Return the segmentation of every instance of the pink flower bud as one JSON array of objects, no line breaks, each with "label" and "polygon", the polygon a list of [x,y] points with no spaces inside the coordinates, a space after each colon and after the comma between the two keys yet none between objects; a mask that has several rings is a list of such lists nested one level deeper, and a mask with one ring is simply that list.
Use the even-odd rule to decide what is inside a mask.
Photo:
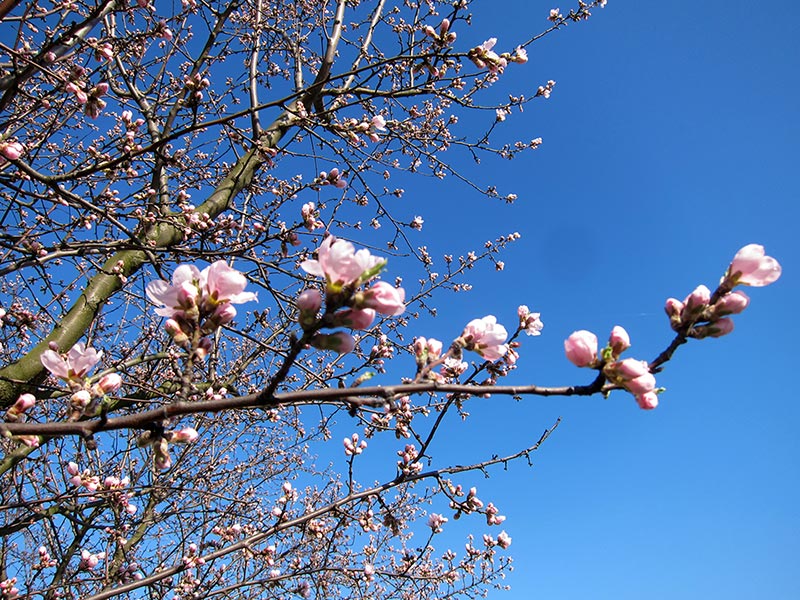
[{"label": "pink flower bud", "polygon": [[403,288],[396,288],[387,282],[379,281],[373,284],[368,290],[358,295],[356,301],[357,308],[371,308],[381,314],[395,316],[402,314],[405,310],[404,297],[405,299],[405,292]]},{"label": "pink flower bud", "polygon": [[195,355],[203,362],[212,349],[213,348],[213,344],[210,338],[204,337],[199,341],[198,346],[195,350]]},{"label": "pink flower bud", "polygon": [[310,342],[313,347],[324,350],[332,350],[342,354],[352,352],[355,347],[355,340],[352,335],[344,332],[339,332],[332,334],[317,334]]},{"label": "pink flower bud", "polygon": [[298,296],[297,305],[299,310],[304,313],[311,313],[315,315],[320,309],[322,302],[322,297],[319,291],[315,288],[307,288]]},{"label": "pink flower bud", "polygon": [[729,267],[726,277],[728,281],[734,285],[738,284],[759,287],[771,284],[781,276],[781,267],[777,260],[765,254],[764,246],[756,244],[749,244],[738,251]]},{"label": "pink flower bud", "polygon": [[656,383],[655,376],[648,372],[625,383],[624,385],[629,391],[635,395],[640,395],[651,392],[655,389]]},{"label": "pink flower bud", "polygon": [[29,393],[26,393],[19,396],[19,397],[13,406],[14,409],[20,413],[23,413],[32,408],[36,404],[36,399],[34,395]]},{"label": "pink flower bud", "polygon": [[345,309],[334,314],[332,327],[347,327],[358,330],[365,330],[371,326],[375,318],[375,311],[371,309],[365,309],[361,310],[355,309]]},{"label": "pink flower bud", "polygon": [[589,367],[594,365],[597,360],[597,349],[598,343],[596,335],[586,330],[580,330],[574,332],[565,340],[564,345],[567,358],[575,365],[579,367]]},{"label": "pink flower bud", "polygon": [[70,461],[67,466],[66,470],[69,475],[76,476],[80,472],[78,464],[72,461]]},{"label": "pink flower bud", "polygon": [[747,295],[740,291],[735,291],[725,295],[716,302],[713,308],[715,316],[722,316],[741,313],[749,304],[750,299]]},{"label": "pink flower bud", "polygon": [[76,408],[81,409],[86,407],[91,401],[91,397],[90,393],[86,390],[79,390],[71,395],[71,405]]},{"label": "pink flower bud", "polygon": [[699,285],[684,301],[684,314],[697,315],[709,305],[711,294],[710,290],[704,285]]},{"label": "pink flower bud", "polygon": [[712,337],[719,338],[732,332],[734,328],[734,323],[732,319],[728,318],[723,318],[706,325],[695,327],[690,333],[691,336],[697,339],[702,339],[706,337]]},{"label": "pink flower bud", "polygon": [[650,410],[656,408],[658,405],[658,395],[654,392],[651,391],[640,395],[636,395],[635,398],[640,408],[646,410]]},{"label": "pink flower bud", "polygon": [[505,531],[501,531],[501,533],[497,537],[497,543],[502,549],[506,549],[512,544],[512,539]]},{"label": "pink flower bud", "polygon": [[649,366],[647,362],[630,358],[612,364],[610,366],[617,375],[623,380],[628,381],[649,373]]},{"label": "pink flower bud", "polygon": [[212,322],[221,326],[230,323],[236,317],[237,312],[234,306],[229,303],[224,303],[217,306],[214,311],[211,318]]},{"label": "pink flower bud", "polygon": [[443,345],[441,341],[431,338],[427,339],[427,344],[428,354],[429,360],[436,360],[440,358],[443,347]]},{"label": "pink flower bud", "polygon": [[103,376],[96,384],[97,389],[100,393],[99,395],[107,394],[115,392],[122,386],[122,379],[120,375],[116,373],[111,373]]},{"label": "pink flower bud", "polygon": [[172,441],[176,443],[192,443],[199,437],[199,433],[193,428],[189,427],[185,427],[181,429],[173,432]]},{"label": "pink flower bud", "polygon": [[613,356],[619,356],[622,352],[630,347],[630,339],[628,334],[624,328],[620,326],[615,326],[612,330],[609,340],[609,345],[612,349]]},{"label": "pink flower bud", "polygon": [[189,339],[187,334],[182,329],[180,324],[174,319],[170,318],[165,322],[164,327],[166,331],[177,345],[184,345]]},{"label": "pink flower bud", "polygon": [[9,160],[18,160],[24,151],[24,147],[20,143],[16,142],[12,142],[8,143],[4,143],[0,144],[0,155]]},{"label": "pink flower bud", "polygon": [[672,329],[677,331],[681,327],[684,308],[684,304],[680,301],[674,298],[668,298],[665,304],[665,310],[670,320],[670,324]]}]

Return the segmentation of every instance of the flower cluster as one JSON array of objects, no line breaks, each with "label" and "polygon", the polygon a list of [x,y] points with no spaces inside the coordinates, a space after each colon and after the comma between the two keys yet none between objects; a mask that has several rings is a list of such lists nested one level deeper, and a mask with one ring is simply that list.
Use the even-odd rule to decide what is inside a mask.
[{"label": "flower cluster", "polygon": [[496,317],[489,315],[482,318],[473,320],[468,323],[460,336],[455,343],[468,350],[474,351],[487,360],[493,361],[502,358],[508,351],[508,346],[505,342],[508,336],[506,329],[502,325],[497,323]]},{"label": "flower cluster", "polygon": [[578,367],[602,368],[604,375],[609,381],[626,389],[634,396],[639,406],[644,409],[652,409],[658,405],[655,377],[650,372],[648,362],[631,359],[618,360],[621,354],[630,347],[630,337],[623,327],[615,326],[610,334],[608,344],[598,356],[598,340],[594,333],[584,330],[574,332],[564,342],[566,357]]},{"label": "flower cluster", "polygon": [[[386,260],[372,255],[365,249],[356,250],[351,243],[329,236],[322,243],[317,251],[317,258],[304,261],[300,266],[308,274],[325,278],[325,291],[326,309],[322,318],[317,317],[323,301],[321,292],[314,288],[305,289],[298,297],[298,321],[305,331],[313,332],[323,327],[345,327],[362,330],[370,327],[376,315],[398,316],[405,311],[405,291],[384,281],[373,282],[368,289],[358,289],[363,285],[371,282],[386,267]],[[354,349],[355,341],[349,333],[337,332],[332,334],[316,333],[310,342],[314,347],[346,353]]]},{"label": "flower cluster", "polygon": [[489,72],[496,75],[503,72],[509,62],[523,64],[528,61],[527,51],[523,47],[519,46],[515,49],[514,53],[505,53],[498,55],[493,49],[497,42],[497,38],[488,38],[484,43],[469,50],[468,57],[479,69],[487,68]]},{"label": "flower cluster", "polygon": [[364,440],[359,441],[359,435],[355,433],[350,437],[344,438],[343,443],[345,455],[350,456],[361,454],[367,446],[367,442]]},{"label": "flower cluster", "polygon": [[70,420],[76,420],[84,416],[92,416],[98,413],[101,401],[109,394],[117,391],[122,385],[122,378],[117,373],[109,373],[102,376],[96,383],[91,384],[87,374],[102,358],[103,352],[87,346],[82,342],[78,342],[65,354],[61,354],[56,351],[56,347],[52,347],[41,354],[40,360],[42,364],[50,373],[66,382],[72,393],[70,397]]},{"label": "flower cluster", "polygon": [[768,285],[776,281],[781,276],[781,266],[774,258],[765,255],[764,247],[756,244],[749,244],[738,251],[721,282],[719,291],[715,295],[704,285],[700,285],[682,301],[670,297],[665,304],[665,310],[670,320],[671,327],[676,331],[685,331],[686,335],[698,339],[709,337],[720,337],[729,333],[734,329],[734,324],[729,315],[739,314],[749,305],[750,299],[744,292],[732,290],[737,285],[760,287]]},{"label": "flower cluster", "polygon": [[433,27],[427,24],[423,29],[424,34],[433,39],[434,45],[442,47],[452,44],[456,39],[458,35],[454,32],[450,31],[450,20],[446,18],[441,21],[438,31]]},{"label": "flower cluster", "polygon": [[544,325],[540,319],[541,313],[532,313],[526,305],[521,305],[518,307],[519,325],[520,330],[525,331],[528,336],[536,336],[540,335]]},{"label": "flower cluster", "polygon": [[146,293],[153,302],[161,306],[154,312],[169,319],[165,322],[165,329],[176,344],[195,348],[202,359],[210,347],[210,341],[203,345],[199,339],[235,319],[237,312],[233,305],[257,300],[257,294],[243,291],[247,284],[247,280],[243,274],[227,265],[226,261],[217,261],[201,271],[193,265],[184,264],[177,267],[172,276],[172,283],[158,279],[147,284]]}]

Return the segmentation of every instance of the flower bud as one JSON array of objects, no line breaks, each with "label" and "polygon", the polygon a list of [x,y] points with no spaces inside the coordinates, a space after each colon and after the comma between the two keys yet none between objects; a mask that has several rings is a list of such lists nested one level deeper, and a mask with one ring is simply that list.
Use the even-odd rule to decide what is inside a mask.
[{"label": "flower bud", "polygon": [[361,310],[353,309],[347,309],[336,312],[333,316],[333,322],[332,327],[348,327],[357,330],[364,330],[370,327],[375,318],[375,311],[371,309],[365,309]]},{"label": "flower bud", "polygon": [[96,395],[103,395],[115,392],[122,386],[122,379],[120,375],[116,373],[110,373],[105,375],[99,380],[95,386],[96,390],[100,393]]},{"label": "flower bud", "polygon": [[171,440],[176,443],[192,443],[199,437],[199,433],[193,428],[189,427],[185,427],[181,429],[173,432]]},{"label": "flower bud", "polygon": [[612,349],[612,353],[615,357],[619,356],[622,352],[630,347],[630,339],[628,334],[624,328],[620,326],[615,326],[612,330],[609,340],[609,345]]},{"label": "flower bud", "polygon": [[322,303],[322,297],[320,292],[315,288],[307,288],[298,297],[297,302],[297,306],[300,313],[299,320],[301,326],[307,327],[313,324],[315,320]]},{"label": "flower bud", "polygon": [[624,383],[624,386],[632,393],[637,396],[651,392],[655,389],[656,383],[655,376],[649,372]]},{"label": "flower bud", "polygon": [[324,350],[332,350],[342,354],[350,353],[355,347],[355,341],[352,335],[344,332],[338,332],[333,334],[316,334],[310,343],[313,347]]},{"label": "flower bud", "polygon": [[728,318],[723,318],[706,325],[696,327],[690,332],[690,336],[698,339],[702,339],[706,337],[712,337],[719,338],[732,332],[734,328],[734,323],[732,319]]},{"label": "flower bud", "polygon": [[597,338],[595,334],[585,330],[574,331],[565,341],[564,345],[567,358],[575,365],[579,367],[593,367],[597,360]]},{"label": "flower bud", "polygon": [[636,401],[640,408],[646,410],[652,410],[658,406],[658,396],[655,392],[651,391],[640,395],[635,396]]},{"label": "flower bud", "polygon": [[665,311],[670,320],[670,324],[673,330],[678,330],[682,324],[682,317],[684,309],[684,304],[680,301],[674,298],[668,298],[665,305]]},{"label": "flower bud", "polygon": [[704,285],[700,285],[684,300],[684,315],[688,315],[691,317],[695,317],[701,313],[710,304],[711,291]]},{"label": "flower bud", "polygon": [[725,295],[716,302],[713,307],[714,316],[719,317],[732,314],[739,314],[748,306],[750,300],[748,296],[742,292],[738,291],[734,291]]},{"label": "flower bud", "polygon": [[781,276],[781,267],[777,260],[765,254],[764,246],[756,244],[749,244],[738,251],[729,267],[725,278],[730,286],[738,284],[759,287],[771,284]]}]

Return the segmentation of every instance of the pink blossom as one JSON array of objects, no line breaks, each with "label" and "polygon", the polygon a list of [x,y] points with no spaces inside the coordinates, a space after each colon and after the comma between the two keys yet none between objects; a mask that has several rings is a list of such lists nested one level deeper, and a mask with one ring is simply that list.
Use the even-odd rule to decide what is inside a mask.
[{"label": "pink blossom", "polygon": [[732,332],[734,328],[734,323],[732,319],[725,317],[701,326],[696,327],[690,331],[691,338],[702,339],[706,337],[721,337]]},{"label": "pink blossom", "polygon": [[315,288],[307,288],[298,296],[297,305],[301,313],[315,316],[321,307],[322,301],[321,293]]},{"label": "pink blossom", "polygon": [[518,308],[518,314],[520,321],[519,327],[527,333],[525,334],[536,336],[540,335],[544,325],[540,319],[540,313],[532,313],[526,305],[520,305]]},{"label": "pink blossom", "polygon": [[16,422],[23,416],[25,412],[31,409],[36,404],[36,399],[34,395],[29,393],[25,393],[20,395],[14,404],[6,411],[5,418],[7,422]]},{"label": "pink blossom", "polygon": [[656,383],[655,376],[651,373],[648,372],[642,375],[624,383],[623,385],[632,393],[636,396],[651,392],[655,389]]},{"label": "pink blossom", "polygon": [[564,345],[567,358],[575,365],[579,367],[589,367],[594,365],[597,360],[597,355],[598,343],[596,335],[586,330],[580,330],[574,332],[565,340]]},{"label": "pink blossom", "polygon": [[355,347],[355,340],[352,335],[345,332],[337,332],[333,334],[316,334],[310,343],[316,348],[324,350],[332,350],[342,354],[352,352]]},{"label": "pink blossom", "polygon": [[192,265],[184,264],[178,266],[173,273],[171,284],[163,280],[157,280],[148,283],[145,289],[147,295],[153,302],[163,306],[154,310],[159,316],[171,317],[182,314],[186,310],[197,305],[201,296],[200,285],[201,274],[199,269]]},{"label": "pink blossom", "polygon": [[719,317],[728,315],[741,313],[749,304],[750,300],[747,295],[740,291],[733,291],[721,297],[713,306],[714,316]]},{"label": "pink blossom", "polygon": [[501,531],[501,532],[497,537],[497,543],[501,548],[506,549],[511,545],[512,539],[505,531]]},{"label": "pink blossom", "polygon": [[334,314],[334,319],[332,327],[347,327],[358,330],[364,330],[370,327],[374,321],[376,314],[375,310],[367,308],[365,309],[347,309],[339,311]]},{"label": "pink blossom", "polygon": [[383,116],[379,115],[372,116],[372,118],[370,123],[373,128],[379,131],[386,131],[386,122]]},{"label": "pink blossom", "polygon": [[204,301],[214,306],[222,303],[240,304],[258,299],[256,293],[243,291],[247,284],[247,279],[242,273],[230,267],[224,260],[214,262],[200,273],[200,283],[205,283],[204,296]]},{"label": "pink blossom", "polygon": [[444,523],[448,522],[448,518],[447,518],[440,514],[436,513],[429,514],[428,525],[434,533],[439,533],[442,531],[442,527]]},{"label": "pink blossom", "polygon": [[609,365],[615,374],[624,380],[630,380],[641,376],[649,372],[649,364],[645,361],[629,358]]},{"label": "pink blossom", "polygon": [[191,427],[185,427],[181,429],[174,432],[171,441],[178,443],[191,443],[195,441],[199,437],[199,433],[195,429]]},{"label": "pink blossom", "polygon": [[370,288],[356,297],[356,306],[359,308],[371,308],[381,314],[392,316],[397,316],[401,314],[405,311],[405,292],[403,288],[396,288],[387,282],[379,281],[373,284]]},{"label": "pink blossom", "polygon": [[768,285],[776,281],[781,276],[781,267],[777,260],[765,254],[764,247],[757,244],[749,244],[738,251],[729,267],[726,277],[733,285],[738,284],[759,287]]},{"label": "pink blossom", "polygon": [[609,340],[609,344],[615,357],[618,356],[624,351],[629,348],[631,344],[629,336],[626,330],[620,326],[615,326],[612,330]]},{"label": "pink blossom", "polygon": [[640,395],[636,395],[635,398],[639,407],[645,410],[650,410],[656,408],[658,405],[658,396],[655,392],[651,391]]},{"label": "pink blossom", "polygon": [[62,355],[50,349],[43,352],[40,359],[44,367],[54,375],[66,381],[80,379],[84,377],[89,370],[93,367],[101,360],[103,352],[90,347],[87,348],[83,342],[79,342],[73,346],[66,355]]},{"label": "pink blossom", "polygon": [[328,236],[318,248],[316,260],[307,260],[301,263],[301,268],[311,275],[325,277],[329,291],[339,292],[344,286],[361,283],[375,277],[386,264],[386,260],[372,255],[365,249],[355,250],[354,246],[349,242],[337,239],[333,236]]},{"label": "pink blossom", "polygon": [[7,160],[18,160],[24,151],[24,146],[17,142],[5,142],[0,144],[0,155]]},{"label": "pink blossom", "polygon": [[482,318],[470,321],[466,326],[460,337],[464,348],[474,351],[487,360],[496,360],[507,354],[508,346],[504,343],[508,336],[506,329],[498,323],[493,315],[489,315]]},{"label": "pink blossom", "polygon": [[[226,261],[217,261],[201,271],[193,265],[179,265],[173,273],[171,284],[163,280],[158,280],[148,283],[145,290],[148,296],[153,302],[162,306],[154,311],[159,315],[168,317],[185,316],[186,311],[190,311],[196,306],[200,307],[208,314],[212,313],[218,306],[228,304],[238,304],[257,299],[257,294],[243,291],[248,282],[243,274],[227,265]],[[219,314],[224,319],[231,314]]]},{"label": "pink blossom", "polygon": [[711,291],[704,285],[699,285],[684,301],[684,313],[695,314],[695,315],[701,311],[710,304]]},{"label": "pink blossom", "polygon": [[116,373],[110,373],[101,377],[99,381],[94,385],[97,391],[99,396],[115,392],[122,386],[122,379],[120,375]]}]

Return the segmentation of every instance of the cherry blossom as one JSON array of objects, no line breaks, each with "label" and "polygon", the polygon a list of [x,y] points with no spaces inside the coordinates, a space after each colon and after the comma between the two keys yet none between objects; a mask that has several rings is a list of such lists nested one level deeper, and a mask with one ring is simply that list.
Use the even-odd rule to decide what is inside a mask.
[{"label": "cherry blossom", "polygon": [[356,295],[356,307],[373,309],[378,313],[391,316],[397,316],[401,314],[405,311],[405,292],[403,288],[396,288],[387,282],[379,281],[373,284],[369,289]]},{"label": "cherry blossom", "polygon": [[765,255],[764,247],[757,244],[749,244],[738,251],[729,267],[726,278],[732,285],[745,285],[759,287],[768,285],[776,281],[781,276],[781,267],[777,260],[772,257]]},{"label": "cherry blossom", "polygon": [[536,336],[540,335],[544,325],[540,319],[540,313],[532,313],[526,305],[520,305],[518,308],[518,314],[520,321],[519,327],[526,332],[527,335],[532,336]]},{"label": "cherry blossom", "polygon": [[40,360],[44,367],[54,375],[66,381],[76,381],[83,378],[89,370],[101,360],[103,352],[90,347],[86,347],[85,343],[79,342],[72,347],[65,356],[51,349],[45,350],[42,354]]},{"label": "cherry blossom", "polygon": [[386,260],[372,255],[366,248],[356,251],[352,243],[330,236],[322,242],[317,251],[317,259],[306,260],[301,263],[301,268],[309,274],[326,278],[328,292],[338,293],[344,287],[352,284],[357,285],[375,277],[386,264]]},{"label": "cherry blossom", "polygon": [[148,283],[145,290],[149,298],[155,303],[161,305],[155,312],[161,316],[185,318],[197,308],[208,314],[212,313],[220,306],[224,306],[217,313],[218,320],[223,321],[227,318],[232,318],[229,305],[257,300],[257,293],[243,292],[248,282],[243,274],[227,265],[225,261],[219,260],[201,271],[193,265],[184,264],[177,267],[173,273],[171,284],[163,280],[156,280]]},{"label": "cherry blossom", "polygon": [[598,344],[596,335],[591,332],[584,330],[574,331],[565,341],[564,345],[567,358],[574,364],[579,367],[590,367],[595,365],[597,360]]},{"label": "cherry blossom", "polygon": [[504,343],[508,336],[506,329],[500,324],[492,314],[481,318],[470,321],[466,326],[459,339],[463,347],[469,350],[474,351],[487,360],[497,360],[503,357],[508,351],[508,346]]}]

